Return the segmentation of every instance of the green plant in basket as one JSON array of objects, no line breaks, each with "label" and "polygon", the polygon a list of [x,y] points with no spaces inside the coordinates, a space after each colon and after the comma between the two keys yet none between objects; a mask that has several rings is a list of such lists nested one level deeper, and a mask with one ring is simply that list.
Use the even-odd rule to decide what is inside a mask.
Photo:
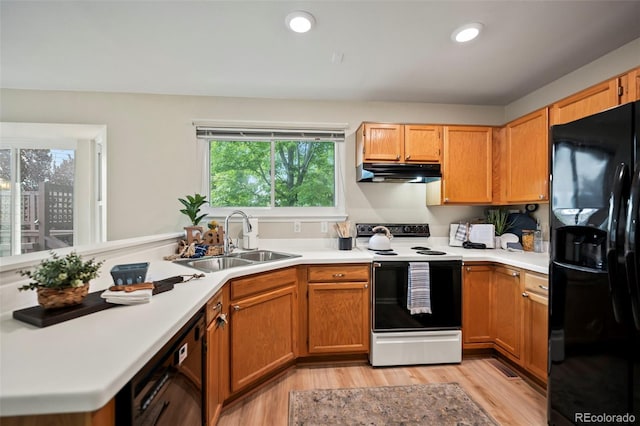
[{"label": "green plant in basket", "polygon": [[206,196],[197,193],[192,196],[187,194],[186,198],[181,198],[177,199],[186,207],[180,210],[180,212],[188,216],[193,226],[197,226],[202,219],[207,216],[206,214],[198,215],[201,206],[206,203]]},{"label": "green plant in basket", "polygon": [[84,262],[76,252],[72,252],[63,257],[51,251],[51,258],[42,261],[33,271],[29,270],[22,270],[18,271],[19,274],[30,278],[33,281],[18,288],[19,291],[28,290],[34,290],[43,288],[56,289],[62,289],[72,287],[82,287],[92,279],[99,275],[99,269],[105,261],[96,262],[94,258]]}]

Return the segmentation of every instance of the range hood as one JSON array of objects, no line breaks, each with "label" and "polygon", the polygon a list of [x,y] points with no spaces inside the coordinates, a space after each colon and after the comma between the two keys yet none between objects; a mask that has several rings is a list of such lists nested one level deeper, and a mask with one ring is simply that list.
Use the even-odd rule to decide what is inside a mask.
[{"label": "range hood", "polygon": [[401,164],[379,163],[362,163],[356,167],[356,177],[358,182],[387,182],[410,183],[425,183],[435,181],[441,179],[441,168],[440,164]]}]

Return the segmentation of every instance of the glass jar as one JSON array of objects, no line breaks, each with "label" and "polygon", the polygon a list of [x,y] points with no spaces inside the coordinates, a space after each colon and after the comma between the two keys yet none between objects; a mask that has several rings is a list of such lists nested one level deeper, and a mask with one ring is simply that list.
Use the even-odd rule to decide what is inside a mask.
[{"label": "glass jar", "polygon": [[522,233],[522,239],[521,237],[523,249],[525,251],[534,251],[534,230],[523,230]]}]

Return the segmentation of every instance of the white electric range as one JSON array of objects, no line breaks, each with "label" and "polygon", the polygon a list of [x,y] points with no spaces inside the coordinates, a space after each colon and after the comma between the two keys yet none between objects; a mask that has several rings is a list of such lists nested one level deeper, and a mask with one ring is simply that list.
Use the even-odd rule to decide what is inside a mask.
[{"label": "white electric range", "polygon": [[446,253],[446,247],[437,247],[429,244],[430,233],[428,224],[378,224],[356,224],[357,245],[360,249],[368,250],[367,242],[375,226],[385,226],[393,236],[390,250],[373,251],[372,276],[372,319],[370,363],[374,366],[436,364],[443,363],[460,363],[462,356],[461,321],[462,315],[462,278],[462,256]]}]

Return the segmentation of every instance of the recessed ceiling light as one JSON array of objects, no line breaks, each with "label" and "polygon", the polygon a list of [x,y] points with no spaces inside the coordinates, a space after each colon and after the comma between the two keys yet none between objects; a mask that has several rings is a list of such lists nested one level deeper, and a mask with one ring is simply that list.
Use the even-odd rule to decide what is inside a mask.
[{"label": "recessed ceiling light", "polygon": [[307,32],[312,28],[315,23],[314,17],[309,13],[305,11],[295,11],[288,14],[285,20],[287,27],[291,30],[298,33],[303,33]]},{"label": "recessed ceiling light", "polygon": [[482,23],[471,23],[460,27],[453,32],[451,36],[452,40],[453,40],[459,43],[462,43],[470,41],[476,38],[479,34],[483,27]]}]

